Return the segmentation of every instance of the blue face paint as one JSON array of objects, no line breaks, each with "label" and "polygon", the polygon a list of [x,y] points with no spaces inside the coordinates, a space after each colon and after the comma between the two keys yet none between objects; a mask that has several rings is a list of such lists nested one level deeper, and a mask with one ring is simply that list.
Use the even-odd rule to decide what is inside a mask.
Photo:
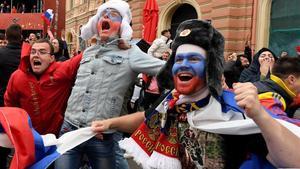
[{"label": "blue face paint", "polygon": [[106,9],[101,13],[101,17],[107,16],[108,18],[114,22],[122,22],[122,17],[119,13],[119,12],[114,9],[108,8]]},{"label": "blue face paint", "polygon": [[175,75],[181,72],[189,72],[193,74],[193,76],[197,76],[200,78],[204,78],[205,76],[205,57],[199,53],[189,52],[187,53],[182,53],[176,54],[175,58],[175,62],[173,66],[172,71],[173,76],[177,76]]}]

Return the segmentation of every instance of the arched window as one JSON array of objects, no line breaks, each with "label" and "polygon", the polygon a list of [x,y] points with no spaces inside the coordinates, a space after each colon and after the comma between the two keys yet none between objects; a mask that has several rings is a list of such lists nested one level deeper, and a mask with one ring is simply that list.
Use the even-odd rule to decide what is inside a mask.
[{"label": "arched window", "polygon": [[198,17],[197,13],[193,6],[189,4],[182,4],[175,12],[172,17],[171,24],[171,32],[172,38],[173,40],[176,33],[176,30],[180,23],[186,20],[191,19],[197,19]]},{"label": "arched window", "polygon": [[273,0],[272,2],[271,9],[269,39],[269,48],[273,51],[274,51],[276,55],[281,55],[279,54],[283,51],[287,51],[291,57],[296,55],[295,48],[295,47],[300,45],[300,11],[299,9],[300,5],[300,1],[298,0]]}]

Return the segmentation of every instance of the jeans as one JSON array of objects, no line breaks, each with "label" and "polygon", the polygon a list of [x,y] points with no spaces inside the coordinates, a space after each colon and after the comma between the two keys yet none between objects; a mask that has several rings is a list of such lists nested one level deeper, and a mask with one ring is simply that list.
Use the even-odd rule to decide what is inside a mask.
[{"label": "jeans", "polygon": [[[115,169],[115,160],[114,145],[113,134],[105,134],[103,140],[100,140],[95,137],[94,137],[72,149],[63,154],[60,158],[55,161],[55,168],[58,169],[78,169],[81,165],[82,158],[84,154],[88,157],[89,162],[90,166],[94,169]],[[60,134],[61,135],[67,132],[78,129],[78,128],[65,121],[64,122],[61,129]]]},{"label": "jeans", "polygon": [[124,157],[124,150],[120,149],[118,142],[119,141],[122,139],[123,139],[123,134],[119,132],[115,132],[113,137],[115,144],[115,151],[116,165],[116,169],[129,169],[129,166],[127,161]]}]

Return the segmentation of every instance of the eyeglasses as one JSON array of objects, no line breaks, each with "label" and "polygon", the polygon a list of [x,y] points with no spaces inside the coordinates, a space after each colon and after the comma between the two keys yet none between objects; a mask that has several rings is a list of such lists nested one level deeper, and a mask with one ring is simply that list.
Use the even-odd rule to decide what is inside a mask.
[{"label": "eyeglasses", "polygon": [[50,54],[52,53],[45,51],[47,50],[40,49],[42,50],[38,50],[32,49],[30,52],[31,55],[33,55],[37,54],[41,56],[42,55]]},{"label": "eyeglasses", "polygon": [[102,12],[100,16],[102,17],[106,16],[110,19],[114,21],[120,22],[122,21],[122,17],[118,11],[114,9],[108,8],[106,9]]}]

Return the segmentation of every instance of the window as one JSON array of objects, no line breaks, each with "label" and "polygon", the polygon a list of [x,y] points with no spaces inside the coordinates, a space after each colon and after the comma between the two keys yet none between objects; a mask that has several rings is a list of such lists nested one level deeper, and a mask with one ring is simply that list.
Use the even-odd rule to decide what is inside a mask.
[{"label": "window", "polygon": [[272,1],[271,10],[270,25],[269,44],[269,48],[273,51],[274,51],[277,56],[280,56],[281,51],[287,51],[290,56],[296,56],[295,47],[300,45],[300,19],[299,0],[288,0],[290,1],[282,0],[274,0]]},{"label": "window", "polygon": [[74,0],[70,0],[70,9],[72,9],[74,5]]}]

